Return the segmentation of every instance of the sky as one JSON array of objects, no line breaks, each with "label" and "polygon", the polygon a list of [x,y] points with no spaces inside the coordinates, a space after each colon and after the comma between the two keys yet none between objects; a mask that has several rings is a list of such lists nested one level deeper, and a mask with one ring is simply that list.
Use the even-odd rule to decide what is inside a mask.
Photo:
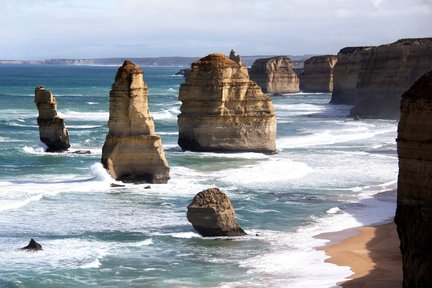
[{"label": "sky", "polygon": [[401,38],[432,37],[432,0],[219,0],[215,1],[207,0],[0,0],[0,60],[38,60],[58,58],[150,57],[167,56],[188,56],[201,57],[213,52],[228,53],[232,48],[241,55],[285,55],[336,54],[342,47],[388,44]]}]

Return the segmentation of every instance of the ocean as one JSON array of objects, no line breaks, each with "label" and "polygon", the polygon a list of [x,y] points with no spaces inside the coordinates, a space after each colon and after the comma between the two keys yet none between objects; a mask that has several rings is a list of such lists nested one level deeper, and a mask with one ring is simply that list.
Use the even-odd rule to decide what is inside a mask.
[{"label": "ocean", "polygon": [[[327,93],[299,93],[273,97],[277,118],[277,154],[267,155],[256,153],[203,153],[182,151],[177,144],[177,115],[181,112],[177,93],[183,77],[173,75],[180,69],[173,67],[144,67],[144,78],[149,87],[149,105],[171,169],[171,180],[166,184],[136,185],[127,183],[125,187],[109,187],[114,182],[100,164],[101,150],[107,131],[109,92],[118,67],[99,66],[33,65],[0,65],[0,287],[292,287],[336,287],[336,283],[351,274],[349,268],[323,262],[328,256],[314,248],[327,242],[313,237],[321,233],[381,222],[392,218],[395,210],[395,193],[377,198],[378,193],[396,188],[398,165],[395,140],[398,121],[384,120],[353,120],[348,117],[350,106],[328,104],[331,95]],[[198,192],[210,187],[218,187],[228,194],[233,203],[239,224],[249,234],[244,237],[203,238],[196,233],[186,218],[187,206]],[[70,135],[71,151],[89,150],[92,154],[46,153],[39,137],[34,92],[35,87],[40,85],[51,91],[57,99],[59,116],[63,116]],[[43,251],[32,253],[16,250],[28,244],[31,237],[43,245]]]}]

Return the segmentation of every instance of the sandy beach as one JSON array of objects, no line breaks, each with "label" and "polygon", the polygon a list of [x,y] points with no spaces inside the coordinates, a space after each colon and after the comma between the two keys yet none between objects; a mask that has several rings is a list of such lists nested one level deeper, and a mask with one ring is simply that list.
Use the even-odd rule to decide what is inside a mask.
[{"label": "sandy beach", "polygon": [[402,286],[402,269],[401,256],[399,248],[399,241],[395,224],[393,222],[375,226],[367,226],[338,232],[319,235],[319,237],[330,240],[331,243],[321,248],[331,257],[326,261],[341,266],[350,266],[353,273],[348,280],[337,284],[345,288],[393,288]]}]

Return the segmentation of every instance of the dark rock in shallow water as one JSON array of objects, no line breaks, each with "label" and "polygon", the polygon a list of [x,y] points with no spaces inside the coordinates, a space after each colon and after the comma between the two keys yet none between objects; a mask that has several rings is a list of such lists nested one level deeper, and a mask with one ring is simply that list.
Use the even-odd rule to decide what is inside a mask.
[{"label": "dark rock in shallow water", "polygon": [[423,76],[402,96],[401,109],[401,117],[398,128],[397,146],[399,161],[398,192],[397,207],[395,221],[401,243],[400,247],[402,255],[403,273],[403,287],[431,287],[432,279],[432,159],[432,71]]},{"label": "dark rock in shallow water", "polygon": [[82,155],[87,154],[91,154],[91,151],[89,150],[76,150],[78,151],[69,152],[72,154],[78,154]]},{"label": "dark rock in shallow water", "polygon": [[235,216],[234,209],[228,197],[221,191],[217,188],[211,188],[200,192],[195,196],[191,204],[188,206],[187,219],[200,234],[205,237],[220,236],[242,236],[246,234],[236,221]]},{"label": "dark rock in shallow water", "polygon": [[28,245],[20,249],[20,250],[35,251],[43,250],[42,247],[42,245],[38,243],[33,239],[31,239]]},{"label": "dark rock in shallow water", "polygon": [[110,187],[124,187],[127,185],[121,184],[112,183],[111,182]]}]

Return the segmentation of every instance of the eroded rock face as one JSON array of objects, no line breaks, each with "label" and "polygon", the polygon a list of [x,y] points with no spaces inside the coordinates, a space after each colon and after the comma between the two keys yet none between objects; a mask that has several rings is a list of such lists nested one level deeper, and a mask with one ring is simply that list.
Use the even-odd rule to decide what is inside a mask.
[{"label": "eroded rock face", "polygon": [[294,93],[299,92],[299,79],[293,68],[293,64],[290,58],[283,56],[277,56],[279,57],[263,58],[255,60],[250,70],[250,78],[259,85],[264,93],[280,94],[285,93]]},{"label": "eroded rock face", "polygon": [[351,111],[351,116],[365,118],[399,119],[400,113],[399,107],[402,93],[406,91],[419,77],[432,69],[432,38],[421,38],[417,39],[402,39],[391,44],[379,46],[362,52],[362,64],[357,85],[358,89],[358,101]]},{"label": "eroded rock face", "polygon": [[234,209],[228,196],[217,188],[212,188],[200,192],[195,196],[192,202],[188,207],[187,215],[187,219],[200,234],[205,237],[218,236],[242,236],[246,234],[236,221]]},{"label": "eroded rock face", "polygon": [[57,114],[57,103],[55,98],[49,90],[47,90],[40,86],[35,88],[35,102],[37,106],[39,114],[37,121],[39,128],[40,140],[48,146],[46,152],[59,152],[67,150],[70,146],[69,135],[64,123],[64,119],[59,117]]},{"label": "eroded rock face", "polygon": [[153,119],[150,114],[147,95],[148,89],[143,79],[143,73],[142,68],[127,60],[123,64],[118,70],[110,94],[110,101],[109,132],[102,150],[102,163],[112,177],[123,182],[144,183],[166,183],[169,179],[169,169],[162,145],[160,137],[155,134],[155,129]]},{"label": "eroded rock face", "polygon": [[358,80],[361,67],[361,58],[362,52],[374,48],[372,47],[348,47],[341,49],[337,55],[337,62],[333,70],[333,91],[330,103],[333,104],[338,104],[353,105],[357,102],[358,96],[358,90],[356,86]]},{"label": "eroded rock face", "polygon": [[258,85],[254,82],[250,81],[247,68],[241,64],[229,59],[224,54],[211,54],[192,64],[192,70],[185,82],[180,88],[179,97],[182,104],[180,109],[182,113],[178,116],[179,134],[178,144],[183,150],[202,151],[225,151],[229,152],[242,151],[272,153],[276,151],[275,141],[276,133],[276,119],[271,99],[263,93]]},{"label": "eroded rock face", "polygon": [[337,61],[337,57],[333,55],[323,55],[321,56],[315,56],[310,58],[304,62],[304,69],[300,77],[300,90],[306,92],[321,92],[325,93],[333,91],[333,69]]},{"label": "eroded rock face", "polygon": [[397,144],[399,160],[398,193],[397,208],[395,221],[401,243],[400,247],[403,259],[403,287],[430,287],[432,280],[432,171],[432,71],[422,77],[402,96],[401,109],[401,116],[398,128]]}]

